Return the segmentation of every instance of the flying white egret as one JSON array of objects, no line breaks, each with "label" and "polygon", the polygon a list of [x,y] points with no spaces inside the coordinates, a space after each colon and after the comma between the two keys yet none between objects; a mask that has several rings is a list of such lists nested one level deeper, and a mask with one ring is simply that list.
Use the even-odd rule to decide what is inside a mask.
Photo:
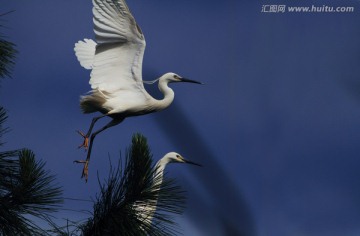
[{"label": "flying white egret", "polygon": [[[81,176],[87,180],[89,162],[94,138],[98,134],[108,128],[116,125],[122,122],[126,117],[142,115],[162,110],[169,106],[172,102],[174,98],[174,93],[172,89],[168,87],[168,83],[177,82],[188,82],[200,84],[202,83],[192,80],[186,79],[174,73],[167,73],[155,80],[147,82],[151,84],[158,81],[159,90],[164,94],[164,98],[160,100],[155,99],[147,93],[144,87],[142,77],[142,64],[145,47],[145,41],[143,33],[129,10],[125,0],[93,0],[93,15],[94,29],[96,42],[90,39],[85,39],[76,43],[74,48],[77,58],[82,66],[87,69],[91,69],[90,85],[92,90],[86,96],[81,96],[80,103],[81,108],[84,113],[102,112],[102,115],[94,118],[87,133],[79,132],[84,138],[83,144],[79,146],[88,149],[86,160],[74,161],[78,163],[84,163],[84,168]],[[100,129],[92,133],[95,122],[106,116],[113,118],[110,122]]]}]

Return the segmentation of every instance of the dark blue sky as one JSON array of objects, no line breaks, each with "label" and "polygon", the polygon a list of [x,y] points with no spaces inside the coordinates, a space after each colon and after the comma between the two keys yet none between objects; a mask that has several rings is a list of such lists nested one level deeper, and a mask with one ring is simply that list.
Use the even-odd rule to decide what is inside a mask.
[{"label": "dark blue sky", "polygon": [[[47,162],[47,168],[57,175],[59,183],[64,186],[65,197],[87,199],[94,196],[98,189],[96,174],[106,179],[110,157],[114,162],[130,143],[132,134],[139,131],[147,137],[156,160],[169,151],[177,151],[189,159],[202,163],[206,167],[199,169],[191,166],[173,165],[168,168],[169,176],[176,177],[188,192],[188,207],[184,218],[178,219],[187,235],[218,235],[301,236],[358,235],[360,231],[360,54],[360,1],[287,0],[257,1],[203,1],[199,0],[173,1],[127,1],[144,34],[147,42],[143,66],[145,79],[149,80],[169,71],[206,83],[204,87],[188,84],[175,84],[176,101],[170,108],[157,114],[132,118],[98,136],[94,145],[88,185],[80,178],[81,166],[72,164],[73,160],[85,158],[85,153],[76,147],[83,141],[74,131],[87,129],[93,115],[81,115],[78,102],[79,96],[89,90],[89,73],[78,64],[73,51],[74,43],[83,38],[93,38],[91,6],[90,1],[18,1],[2,0],[0,12],[16,11],[1,19],[6,28],[1,29],[17,46],[19,52],[12,78],[2,81],[0,102],[8,111],[11,132],[5,136],[7,149],[27,147],[35,151],[36,155]],[[262,6],[267,4],[293,6],[353,6],[355,10],[351,13],[261,13]],[[66,209],[90,209],[91,204],[67,201]],[[82,219],[89,215],[64,211],[58,216]],[[148,86],[149,91],[154,93],[157,88]]]}]

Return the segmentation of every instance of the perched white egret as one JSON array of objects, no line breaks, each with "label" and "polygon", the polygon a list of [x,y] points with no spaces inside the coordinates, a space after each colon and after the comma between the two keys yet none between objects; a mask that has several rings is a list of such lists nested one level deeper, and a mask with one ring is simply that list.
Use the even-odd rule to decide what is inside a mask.
[{"label": "perched white egret", "polygon": [[[158,191],[161,186],[163,180],[164,170],[167,164],[172,163],[185,163],[194,165],[201,166],[200,164],[190,161],[186,159],[179,154],[175,152],[169,152],[162,158],[157,162],[155,166],[155,170],[153,180],[153,188],[157,190]],[[154,214],[156,210],[157,200],[159,199],[152,199],[147,202],[143,202],[140,204],[138,203],[134,205],[135,208],[138,216],[141,221],[146,224],[149,225],[151,224],[153,217]]]},{"label": "perched white egret", "polygon": [[185,159],[180,154],[173,152],[168,153],[154,165],[152,165],[153,159],[146,138],[140,134],[134,134],[132,140],[132,144],[127,150],[124,165],[119,162],[119,166],[110,169],[108,178],[105,183],[100,185],[100,191],[96,198],[94,205],[93,214],[81,228],[83,235],[172,235],[176,230],[173,219],[170,214],[181,214],[185,208],[186,195],[182,189],[174,180],[165,177],[164,171],[168,163],[187,163],[201,166]]},{"label": "perched white egret", "polygon": [[[145,47],[145,41],[143,33],[130,12],[125,0],[93,0],[93,15],[94,29],[96,42],[90,39],[85,39],[76,43],[74,48],[77,58],[82,66],[87,69],[92,69],[90,83],[92,90],[86,95],[81,97],[80,102],[81,108],[84,113],[102,112],[102,115],[94,118],[87,133],[79,132],[84,138],[83,144],[79,146],[88,149],[87,157],[85,161],[74,161],[78,163],[84,163],[84,168],[81,176],[87,180],[89,162],[94,138],[98,134],[106,129],[122,122],[126,117],[143,115],[165,109],[171,104],[174,98],[174,93],[172,89],[168,87],[168,83],[175,82],[188,82],[200,84],[202,83],[192,80],[186,79],[174,73],[167,73],[155,80],[147,83],[154,83],[158,81],[159,90],[164,94],[164,98],[160,100],[155,99],[147,93],[144,87],[142,77],[142,64]],[[105,116],[111,117],[113,119],[102,128],[92,133],[92,130],[96,121]]]}]

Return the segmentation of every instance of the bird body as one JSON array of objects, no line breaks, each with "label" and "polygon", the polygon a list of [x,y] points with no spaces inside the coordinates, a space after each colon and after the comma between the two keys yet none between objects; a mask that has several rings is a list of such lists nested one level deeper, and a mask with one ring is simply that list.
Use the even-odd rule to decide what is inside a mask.
[{"label": "bird body", "polygon": [[[120,123],[127,117],[143,115],[165,109],[171,104],[174,98],[174,91],[168,87],[168,83],[175,82],[188,82],[202,84],[199,82],[186,79],[174,73],[167,73],[150,83],[158,81],[159,90],[164,94],[164,98],[160,100],[155,99],[147,93],[143,85],[146,81],[142,81],[142,63],[146,44],[144,36],[140,28],[129,10],[125,0],[93,0],[93,17],[95,40],[85,39],[76,43],[74,50],[78,60],[83,67],[87,69],[91,69],[90,81],[91,91],[80,98],[80,106],[84,113],[102,112],[101,116],[93,118],[89,129],[86,134],[78,131],[84,138],[84,143],[79,147],[85,147],[88,151],[86,161],[74,161],[85,164],[82,175],[87,181],[88,167],[93,141],[96,135],[109,128]],[[96,121],[106,116],[113,118],[108,124],[93,133],[92,130]]]},{"label": "bird body", "polygon": [[139,89],[137,93],[132,90],[125,91],[121,89],[110,94],[107,90],[102,90],[98,89],[92,90],[90,94],[81,97],[80,105],[83,112],[86,113],[92,113],[98,111],[111,117],[117,114],[126,117],[143,115],[146,114],[162,110],[166,108],[173,102],[175,95],[173,90],[167,86],[168,82],[165,78],[176,75],[173,73],[168,73],[163,76],[159,78],[159,89],[164,95],[164,99],[158,100],[149,95],[145,90],[141,90]]}]

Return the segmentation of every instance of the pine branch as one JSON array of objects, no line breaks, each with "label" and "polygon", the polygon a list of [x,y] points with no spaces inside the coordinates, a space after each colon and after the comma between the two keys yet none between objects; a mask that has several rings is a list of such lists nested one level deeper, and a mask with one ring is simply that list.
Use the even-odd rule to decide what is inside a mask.
[{"label": "pine branch", "polygon": [[[0,159],[0,163],[6,162],[10,162],[10,167],[7,167],[7,171],[1,173],[5,178],[0,178],[0,235],[45,235],[38,232],[44,232],[36,225],[25,217],[29,215],[45,219],[49,216],[49,213],[56,211],[62,202],[61,193],[61,189],[54,184],[55,178],[49,172],[44,170],[45,163],[41,161],[35,161],[35,155],[29,150],[24,149],[20,151],[16,151],[18,158],[7,156],[2,153],[5,158]],[[9,234],[9,232],[17,232],[14,234]]]},{"label": "pine branch", "polygon": [[34,153],[24,148],[19,155],[20,169],[19,178],[13,190],[14,196],[22,206],[22,211],[27,214],[41,217],[45,214],[56,211],[62,202],[61,194],[62,194],[61,188],[54,184],[55,178],[54,176],[50,175],[49,171],[44,170],[45,163],[42,161],[36,161]]},{"label": "pine branch", "polygon": [[1,140],[2,136],[6,133],[7,133],[9,129],[7,127],[5,128],[4,129],[3,125],[7,119],[8,118],[6,112],[4,108],[0,106],[0,146],[4,145],[3,144],[3,142]]},{"label": "pine branch", "polygon": [[157,175],[154,180],[155,170],[152,163],[152,156],[145,137],[139,134],[133,136],[131,148],[126,152],[125,168],[122,168],[121,161],[116,169],[112,168],[106,183],[101,185],[101,191],[94,205],[94,210],[93,217],[88,220],[81,228],[84,235],[149,235],[161,236],[164,235],[173,235],[177,233],[176,226],[171,214],[179,214],[183,212],[185,199],[184,193],[179,186],[176,185],[174,180],[165,180],[161,186],[155,184]]},{"label": "pine branch", "polygon": [[12,69],[15,63],[14,61],[16,52],[17,52],[15,49],[15,44],[5,40],[0,36],[0,77],[10,77]]},{"label": "pine branch", "polygon": [[[11,42],[6,40],[4,36],[0,34],[0,78],[9,77],[11,77],[11,72],[15,64],[15,57],[17,53],[17,51],[15,48],[15,44]],[[1,13],[0,17],[10,13],[10,12],[2,14]],[[0,25],[1,28],[3,26],[1,25]]]}]

